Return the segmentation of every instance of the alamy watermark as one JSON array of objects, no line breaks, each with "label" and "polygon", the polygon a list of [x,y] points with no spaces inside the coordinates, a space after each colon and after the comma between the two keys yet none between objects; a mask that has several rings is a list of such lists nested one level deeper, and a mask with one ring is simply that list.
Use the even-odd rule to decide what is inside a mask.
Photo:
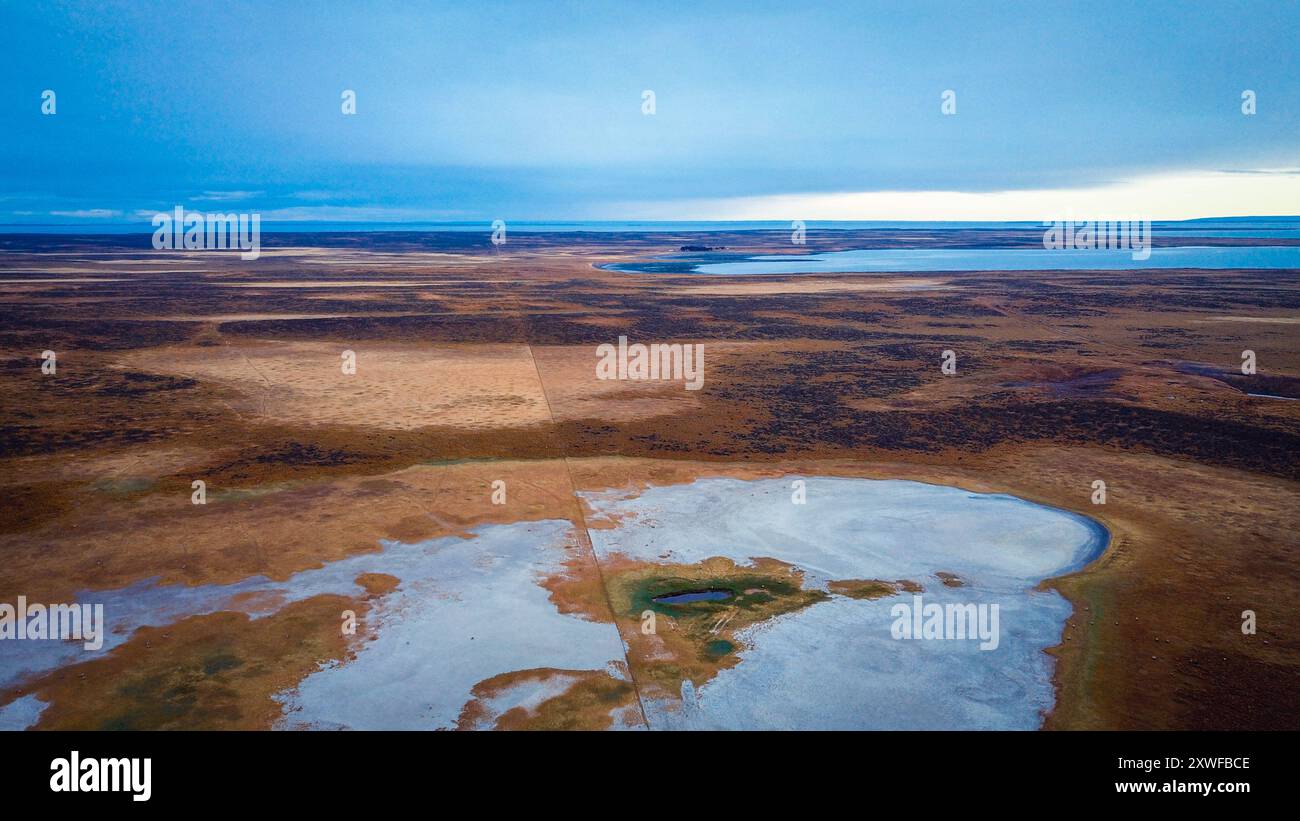
[{"label": "alamy watermark", "polygon": [[894,621],[891,627],[891,635],[896,640],[980,640],[979,650],[996,650],[1000,642],[999,607],[998,603],[967,603],[925,604],[921,595],[913,595],[911,604],[899,603],[891,607],[890,614]]},{"label": "alamy watermark", "polygon": [[1149,219],[1113,220],[1082,221],[1068,220],[1044,221],[1043,247],[1048,250],[1074,249],[1079,250],[1131,250],[1133,260],[1142,261],[1151,257],[1151,223]]},{"label": "alamy watermark", "polygon": [[628,344],[627,336],[619,336],[617,346],[607,343],[599,345],[596,351],[598,359],[595,370],[597,378],[601,380],[652,380],[683,381],[686,390],[698,390],[702,387],[704,378],[704,344]]},{"label": "alamy watermark", "polygon": [[188,211],[178,204],[172,213],[160,212],[153,217],[152,224],[155,228],[152,241],[154,250],[239,250],[241,259],[247,261],[257,260],[260,255],[260,214],[205,214],[195,211]]},{"label": "alamy watermark", "polygon": [[49,784],[52,792],[123,792],[132,794],[132,800],[136,802],[148,801],[151,796],[151,758],[81,758],[79,751],[73,749],[67,758],[61,757],[52,760],[50,766],[52,773]]},{"label": "alamy watermark", "polygon": [[104,623],[103,604],[29,604],[25,596],[18,596],[16,605],[0,601],[0,640],[69,640],[82,641],[84,650],[98,650],[102,648],[104,636]]}]

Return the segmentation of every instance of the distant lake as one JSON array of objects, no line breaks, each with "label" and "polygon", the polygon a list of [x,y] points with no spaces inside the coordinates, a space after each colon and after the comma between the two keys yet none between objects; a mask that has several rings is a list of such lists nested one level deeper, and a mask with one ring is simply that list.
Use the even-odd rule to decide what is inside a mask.
[{"label": "distant lake", "polygon": [[1130,250],[1050,250],[1039,248],[921,248],[853,250],[808,254],[783,254],[748,256],[732,254],[687,254],[662,257],[649,262],[610,264],[609,269],[632,273],[727,275],[795,274],[952,271],[1117,270],[1188,268],[1215,269],[1300,269],[1300,246],[1180,246],[1152,248],[1148,260],[1135,260]]},{"label": "distant lake", "polygon": [[[749,231],[772,231],[788,235],[792,229],[791,221],[773,220],[728,221],[620,220],[505,220],[509,233],[703,233]],[[1180,221],[1152,221],[1152,230],[1157,237],[1300,238],[1300,217],[1255,217],[1251,218],[1216,218]],[[366,233],[370,232],[461,233],[492,233],[492,220],[383,222],[289,221],[268,219],[261,222],[262,233]],[[807,232],[881,231],[898,232],[986,231],[991,232],[1020,231],[1039,233],[1043,230],[1041,221],[825,221],[809,220],[804,223]],[[76,222],[52,223],[29,222],[0,224],[0,234],[20,233],[84,235],[107,234],[152,234],[153,228],[149,221],[123,222],[85,220]],[[259,209],[251,205],[241,210],[256,213]]]}]

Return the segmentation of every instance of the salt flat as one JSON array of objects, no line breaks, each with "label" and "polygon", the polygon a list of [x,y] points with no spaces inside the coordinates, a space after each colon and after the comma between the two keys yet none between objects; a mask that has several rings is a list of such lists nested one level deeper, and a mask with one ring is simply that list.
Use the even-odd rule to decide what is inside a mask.
[{"label": "salt flat", "polygon": [[[1034,729],[1053,705],[1051,658],[1042,651],[1058,643],[1071,607],[1057,592],[1034,590],[1042,579],[1076,570],[1100,554],[1108,539],[1105,529],[1081,516],[998,494],[977,494],[954,488],[908,481],[790,477],[749,481],[721,477],[647,489],[638,495],[614,492],[582,494],[597,516],[591,539],[602,562],[615,556],[686,566],[719,555],[741,563],[767,557],[794,565],[812,588],[845,579],[908,580],[923,585],[926,602],[999,605],[1003,634],[996,650],[982,651],[974,641],[900,641],[891,637],[892,606],[912,599],[910,592],[867,601],[839,595],[741,631],[740,661],[700,687],[686,682],[680,699],[642,699],[652,727],[703,729],[975,729]],[[806,482],[807,504],[792,503],[792,481]],[[954,574],[963,586],[947,587],[936,573]]]}]

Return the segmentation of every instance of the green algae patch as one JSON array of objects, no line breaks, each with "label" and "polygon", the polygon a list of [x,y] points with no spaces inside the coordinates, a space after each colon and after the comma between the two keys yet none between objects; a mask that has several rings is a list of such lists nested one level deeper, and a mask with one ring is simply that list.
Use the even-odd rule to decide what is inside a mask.
[{"label": "green algae patch", "polygon": [[738,653],[745,645],[737,635],[743,629],[830,599],[826,591],[804,588],[802,572],[786,563],[771,559],[756,559],[742,567],[729,559],[714,557],[694,565],[612,562],[605,574],[611,602],[633,650],[631,655],[638,679],[677,696],[684,681],[691,680],[697,687],[712,678],[718,671],[739,663]]},{"label": "green algae patch", "polygon": [[614,606],[624,614],[639,618],[647,611],[672,617],[680,628],[692,633],[715,635],[720,619],[732,629],[739,629],[787,612],[791,612],[828,598],[823,591],[802,589],[802,575],[793,573],[789,565],[769,560],[770,564],[756,564],[754,568],[739,568],[733,562],[723,559],[710,559],[698,565],[648,565],[622,573],[613,580],[617,601]]},{"label": "green algae patch", "polygon": [[[799,579],[791,580],[775,576],[755,573],[740,573],[720,575],[685,576],[674,574],[630,579],[627,592],[630,613],[640,614],[647,609],[682,619],[691,619],[738,609],[746,613],[773,615],[806,606],[806,599],[819,600],[815,591],[803,591]],[[687,601],[674,601],[698,595],[715,593],[727,595]]]}]

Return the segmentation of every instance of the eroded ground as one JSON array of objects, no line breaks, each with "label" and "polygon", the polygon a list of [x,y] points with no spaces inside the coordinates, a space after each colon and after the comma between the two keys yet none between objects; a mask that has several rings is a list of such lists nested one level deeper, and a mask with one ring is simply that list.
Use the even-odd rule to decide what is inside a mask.
[{"label": "eroded ground", "polygon": [[[0,237],[0,601],[56,602],[136,584],[224,586],[262,575],[274,582],[394,543],[473,538],[476,527],[568,521],[574,531],[565,566],[538,576],[557,613],[621,635],[624,665],[505,669],[468,689],[451,724],[462,727],[643,727],[639,699],[672,694],[684,679],[701,684],[738,658],[736,630],[822,596],[778,564],[673,566],[590,560],[589,513],[578,492],[684,483],[706,476],[830,475],[913,479],[1017,496],[1094,517],[1112,530],[1112,548],[1087,570],[1050,582],[1075,605],[1056,654],[1057,702],[1047,728],[1300,728],[1300,554],[1300,401],[1300,300],[1300,272],[1175,271],[732,277],[624,275],[592,267],[697,244],[779,252],[786,236],[760,233],[720,235],[513,235],[503,250],[477,235],[267,236],[262,259],[157,254],[143,238]],[[376,576],[351,591],[283,603],[259,601],[138,631],[106,654],[8,685],[0,706],[37,696],[45,705],[38,727],[272,727],[284,720],[282,697],[322,666],[351,664],[374,638],[368,627],[403,590]],[[596,347],[625,335],[633,342],[705,343],[705,386],[595,380]],[[844,579],[827,594],[869,597],[916,579]],[[658,604],[658,594],[717,588],[739,591],[740,601]],[[809,251],[888,245],[894,236],[809,238]],[[647,608],[669,625],[650,637],[635,628]],[[358,614],[356,635],[339,633],[340,610]],[[940,374],[941,351],[957,353],[957,375]],[[1259,374],[1240,374],[1245,349],[1256,352]],[[1256,612],[1258,634],[1242,635],[1242,611]],[[41,374],[42,351],[56,351],[57,373]],[[206,505],[190,504],[194,480],[206,483]],[[1094,480],[1106,481],[1106,505],[1092,504]],[[936,244],[972,241],[954,232],[925,238]],[[357,373],[341,372],[344,351],[356,353]],[[493,482],[505,481],[505,504],[493,504]]]}]

